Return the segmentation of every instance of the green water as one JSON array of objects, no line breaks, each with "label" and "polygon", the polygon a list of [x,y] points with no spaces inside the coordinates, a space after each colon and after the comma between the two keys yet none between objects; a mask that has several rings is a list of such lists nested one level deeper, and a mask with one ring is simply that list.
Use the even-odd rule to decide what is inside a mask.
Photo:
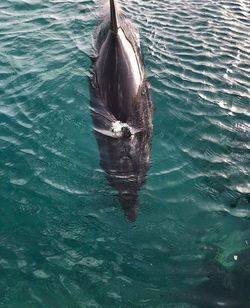
[{"label": "green water", "polygon": [[52,307],[250,307],[250,230],[249,225],[250,205],[250,6],[248,0],[197,0],[175,1],[171,0],[123,1],[126,13],[139,29],[141,43],[155,106],[152,163],[146,182],[140,193],[140,205],[137,222],[127,223],[114,190],[110,187],[101,168],[89,110],[88,80],[98,3],[93,1],[68,0],[0,0],[0,233],[0,307]]}]

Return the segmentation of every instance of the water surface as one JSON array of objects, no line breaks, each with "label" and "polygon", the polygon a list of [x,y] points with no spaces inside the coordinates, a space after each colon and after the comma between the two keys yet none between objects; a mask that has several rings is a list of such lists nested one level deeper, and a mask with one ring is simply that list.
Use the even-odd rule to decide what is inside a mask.
[{"label": "water surface", "polygon": [[140,207],[137,222],[132,224],[126,221],[114,191],[109,185],[101,168],[89,110],[88,80],[98,3],[93,1],[25,0],[1,0],[0,7],[0,251],[0,307],[221,307],[250,307],[250,231],[249,226],[250,208],[250,89],[250,5],[248,0],[196,0],[176,1],[170,0],[122,1],[126,12],[139,29],[142,49],[150,82],[155,109],[152,160],[146,183],[140,193]]}]

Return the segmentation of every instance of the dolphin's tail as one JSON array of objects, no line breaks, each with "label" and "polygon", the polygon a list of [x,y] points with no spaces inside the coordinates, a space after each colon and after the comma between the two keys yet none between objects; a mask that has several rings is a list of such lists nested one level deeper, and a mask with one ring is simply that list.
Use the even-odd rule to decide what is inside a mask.
[{"label": "dolphin's tail", "polygon": [[120,193],[119,196],[120,202],[124,211],[125,215],[127,218],[129,222],[135,222],[137,217],[137,210],[139,205],[138,202],[138,195],[136,194],[124,194]]},{"label": "dolphin's tail", "polygon": [[118,9],[117,5],[116,0],[110,0],[110,28],[113,32],[117,33],[119,27],[118,14]]}]

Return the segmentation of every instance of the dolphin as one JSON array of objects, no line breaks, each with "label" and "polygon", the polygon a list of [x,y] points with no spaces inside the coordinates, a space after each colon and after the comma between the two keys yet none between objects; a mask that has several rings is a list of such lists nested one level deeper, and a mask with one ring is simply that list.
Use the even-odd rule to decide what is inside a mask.
[{"label": "dolphin", "polygon": [[93,55],[90,82],[90,106],[96,138],[100,154],[100,163],[111,186],[117,190],[121,205],[129,221],[136,221],[138,203],[138,193],[145,180],[150,163],[150,158],[152,134],[152,103],[150,93],[150,85],[147,80],[138,43],[137,33],[135,28],[119,7],[115,0],[109,0],[109,7],[101,17],[96,32],[94,56]]}]

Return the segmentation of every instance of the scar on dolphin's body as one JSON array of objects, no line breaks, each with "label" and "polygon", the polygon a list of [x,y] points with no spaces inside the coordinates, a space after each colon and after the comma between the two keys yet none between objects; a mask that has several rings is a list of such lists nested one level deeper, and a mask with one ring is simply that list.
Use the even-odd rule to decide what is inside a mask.
[{"label": "scar on dolphin's body", "polygon": [[100,154],[100,163],[111,186],[117,190],[122,207],[129,221],[136,221],[138,203],[138,193],[145,180],[150,163],[150,158],[152,134],[152,104],[149,89],[149,83],[146,78],[138,43],[137,31],[133,25],[118,6],[117,0],[109,0],[103,7],[96,33],[94,56],[92,63],[90,83],[90,105],[96,138]]}]

